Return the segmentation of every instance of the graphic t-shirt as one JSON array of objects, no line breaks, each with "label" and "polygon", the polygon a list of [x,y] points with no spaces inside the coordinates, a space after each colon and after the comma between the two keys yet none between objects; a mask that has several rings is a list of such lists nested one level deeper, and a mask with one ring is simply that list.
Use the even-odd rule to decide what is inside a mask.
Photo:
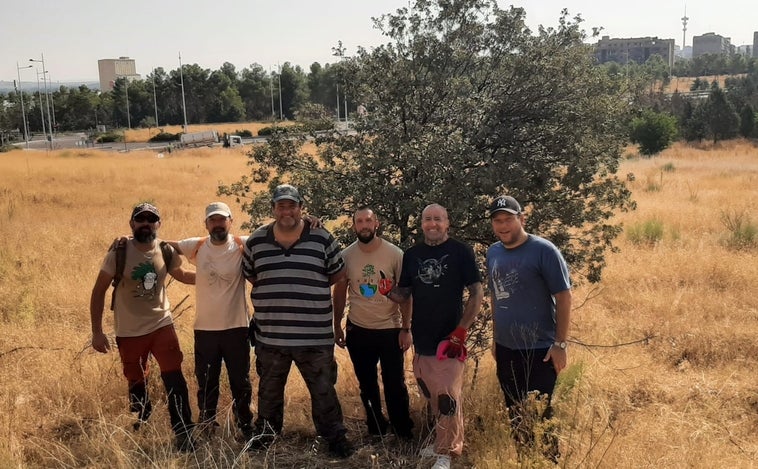
[{"label": "graphic t-shirt", "polygon": [[[126,242],[126,255],[123,276],[117,290],[114,305],[114,324],[116,337],[135,337],[145,335],[172,323],[170,306],[164,286],[168,271],[180,266],[182,262],[178,254],[173,255],[171,268],[167,269],[159,246],[160,240],[156,240],[152,249],[147,252],[141,252],[134,246],[134,240]],[[116,275],[116,250],[111,250],[106,255],[100,269],[110,275]]]},{"label": "graphic t-shirt", "polygon": [[[178,241],[181,252],[188,256],[194,252],[199,242],[203,241],[194,260],[190,260],[196,267],[196,313],[194,330],[217,331],[248,326],[249,314],[245,296],[245,283],[242,273],[242,251],[232,236],[228,236],[225,245],[214,245],[209,238],[194,237]],[[245,235],[241,239],[243,243],[248,239]]]},{"label": "graphic t-shirt", "polygon": [[438,344],[450,334],[458,325],[463,313],[463,288],[481,281],[481,277],[472,248],[450,237],[447,241],[437,246],[430,246],[424,243],[417,244],[405,252],[399,287],[411,287],[413,303],[412,328],[415,351],[421,355],[435,355]]},{"label": "graphic t-shirt", "polygon": [[354,242],[343,251],[343,257],[347,270],[349,294],[349,309],[348,318],[352,323],[364,328],[373,329],[383,329],[400,328],[403,323],[398,305],[379,293],[378,285],[380,279],[385,278],[391,279],[394,286],[399,280],[402,265],[403,253],[401,249],[383,239],[378,249],[369,253],[363,252],[360,248],[359,241]]}]

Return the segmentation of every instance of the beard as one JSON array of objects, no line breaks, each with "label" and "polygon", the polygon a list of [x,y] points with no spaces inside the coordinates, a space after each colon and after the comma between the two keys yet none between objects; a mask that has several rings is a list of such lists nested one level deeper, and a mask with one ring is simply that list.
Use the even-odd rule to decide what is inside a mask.
[{"label": "beard", "polygon": [[210,235],[212,239],[212,240],[220,242],[226,241],[228,237],[228,232],[226,229],[222,228],[215,228],[211,231]]},{"label": "beard", "polygon": [[376,233],[376,231],[365,231],[364,229],[364,231],[356,233],[357,239],[361,242],[365,244],[367,244],[371,242],[375,237]]},{"label": "beard", "polygon": [[133,235],[136,241],[144,244],[148,243],[152,243],[156,239],[157,233],[149,227],[143,227],[133,230]]}]

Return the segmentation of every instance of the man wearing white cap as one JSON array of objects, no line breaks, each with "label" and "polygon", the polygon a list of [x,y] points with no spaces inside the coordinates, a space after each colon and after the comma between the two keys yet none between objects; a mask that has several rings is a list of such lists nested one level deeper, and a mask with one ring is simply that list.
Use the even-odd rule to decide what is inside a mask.
[{"label": "man wearing white cap", "polygon": [[171,244],[196,267],[196,314],[194,326],[195,372],[198,388],[199,423],[212,427],[217,426],[216,419],[222,360],[226,367],[233,400],[233,410],[237,426],[246,440],[252,436],[252,413],[250,409],[252,388],[249,377],[250,363],[250,346],[248,340],[249,313],[245,297],[245,283],[241,270],[243,245],[248,236],[240,237],[231,235],[232,215],[228,206],[222,202],[213,202],[205,208],[205,224],[209,236],[188,238]]}]

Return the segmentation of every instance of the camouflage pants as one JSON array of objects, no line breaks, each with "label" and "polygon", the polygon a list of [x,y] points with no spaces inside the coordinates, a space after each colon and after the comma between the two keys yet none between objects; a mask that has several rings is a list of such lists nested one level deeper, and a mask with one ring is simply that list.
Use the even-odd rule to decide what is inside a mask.
[{"label": "camouflage pants", "polygon": [[291,365],[294,361],[307,386],[311,399],[312,417],[317,433],[329,441],[337,439],[346,433],[341,407],[335,389],[337,378],[337,365],[335,360],[333,347],[275,347],[257,343],[256,348],[256,371],[259,377],[258,402],[258,417],[256,421],[256,429],[259,433],[269,426],[275,433],[280,433],[283,425],[284,405],[284,391]]}]

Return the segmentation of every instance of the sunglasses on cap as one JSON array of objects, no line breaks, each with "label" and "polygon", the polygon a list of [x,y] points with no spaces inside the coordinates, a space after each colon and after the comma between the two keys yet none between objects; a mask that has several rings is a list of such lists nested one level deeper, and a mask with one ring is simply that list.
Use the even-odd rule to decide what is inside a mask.
[{"label": "sunglasses on cap", "polygon": [[137,223],[155,223],[159,221],[159,217],[153,214],[140,214],[134,217],[133,220]]}]

